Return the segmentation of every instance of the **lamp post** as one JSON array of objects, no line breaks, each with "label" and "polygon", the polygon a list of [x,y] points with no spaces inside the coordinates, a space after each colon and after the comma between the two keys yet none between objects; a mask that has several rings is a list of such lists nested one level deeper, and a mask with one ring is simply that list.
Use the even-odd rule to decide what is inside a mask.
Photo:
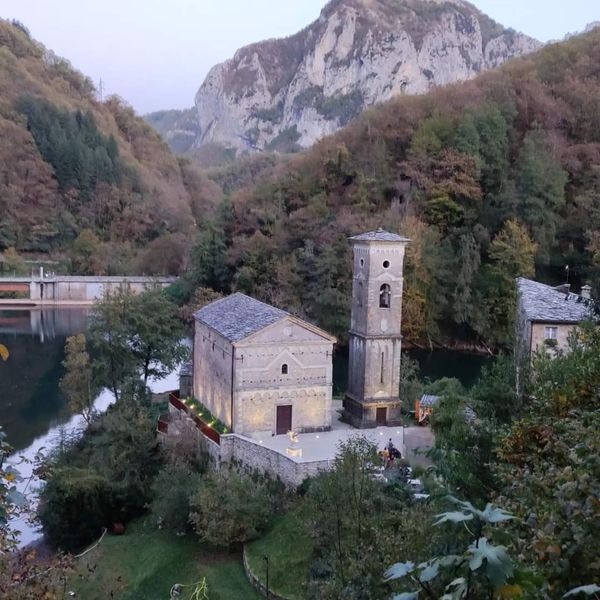
[{"label": "lamp post", "polygon": [[266,598],[268,599],[270,594],[269,593],[269,558],[266,554],[262,557],[266,564]]}]

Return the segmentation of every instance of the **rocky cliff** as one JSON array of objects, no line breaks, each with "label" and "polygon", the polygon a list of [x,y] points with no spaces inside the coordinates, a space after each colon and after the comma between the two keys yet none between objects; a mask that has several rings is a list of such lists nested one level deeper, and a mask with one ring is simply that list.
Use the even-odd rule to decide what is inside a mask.
[{"label": "rocky cliff", "polygon": [[154,112],[144,115],[144,119],[153,127],[158,131],[173,151],[178,154],[184,154],[192,147],[197,138],[200,134],[200,130],[198,126],[197,115],[195,108],[180,110],[163,110]]},{"label": "rocky cliff", "polygon": [[197,148],[208,143],[219,144],[239,150],[289,150],[295,147],[307,147],[323,136],[334,132],[367,107],[400,94],[421,94],[436,86],[469,79],[486,69],[497,67],[508,59],[538,49],[540,43],[522,34],[504,28],[463,0],[332,0],[324,8],[318,20],[291,37],[257,43],[238,50],[233,58],[212,68],[195,97],[200,132],[193,145]]}]

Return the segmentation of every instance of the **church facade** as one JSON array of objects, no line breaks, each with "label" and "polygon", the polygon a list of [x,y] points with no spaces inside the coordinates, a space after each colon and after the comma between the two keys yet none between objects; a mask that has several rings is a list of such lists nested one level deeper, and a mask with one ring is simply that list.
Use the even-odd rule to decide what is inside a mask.
[{"label": "church facade", "polygon": [[291,430],[298,432],[322,431],[330,429],[332,408],[332,360],[335,338],[318,328],[283,311],[242,294],[237,293],[205,306],[194,314],[193,372],[192,379],[193,395],[233,432],[252,437],[283,434]]}]

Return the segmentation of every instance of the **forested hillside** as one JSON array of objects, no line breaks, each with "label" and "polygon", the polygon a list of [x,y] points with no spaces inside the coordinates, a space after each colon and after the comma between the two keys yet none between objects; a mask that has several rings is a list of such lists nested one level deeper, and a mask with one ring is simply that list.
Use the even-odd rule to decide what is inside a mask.
[{"label": "forested hillside", "polygon": [[349,324],[351,272],[349,234],[382,226],[412,238],[405,275],[404,322],[406,338],[426,341],[472,340],[496,346],[509,344],[515,275],[535,276],[547,282],[563,282],[568,272],[575,289],[585,280],[597,288],[600,247],[600,30],[565,42],[553,45],[465,83],[440,88],[425,96],[398,98],[364,113],[357,121],[303,154],[289,158],[249,178],[247,163],[236,186],[233,168],[211,174],[222,185],[225,178],[232,193],[211,224],[205,224],[193,254],[197,259],[189,276],[190,283],[224,290],[238,289],[304,315],[341,336]]},{"label": "forested hillside", "polygon": [[183,292],[189,297],[195,287],[212,287],[222,292],[238,289],[305,316],[343,338],[349,322],[351,268],[348,236],[380,225],[412,237],[405,273],[404,337],[425,344],[458,340],[498,347],[510,342],[515,275],[534,276],[554,284],[569,278],[575,289],[586,280],[596,288],[600,257],[600,35],[599,29],[506,64],[471,81],[437,89],[421,97],[401,97],[367,111],[349,126],[300,155],[249,157],[203,174],[172,155],[156,133],[117,97],[100,102],[90,81],[31,39],[23,27],[0,20],[0,252],[12,246],[22,253],[67,256],[72,268],[82,273],[178,273],[191,257]]},{"label": "forested hillside", "polygon": [[81,272],[116,273],[133,270],[151,272],[177,271],[186,252],[187,239],[202,211],[202,178],[188,163],[178,162],[158,134],[116,96],[99,102],[92,82],[31,38],[22,25],[0,20],[0,240],[0,252],[12,246],[20,252],[71,255]]}]

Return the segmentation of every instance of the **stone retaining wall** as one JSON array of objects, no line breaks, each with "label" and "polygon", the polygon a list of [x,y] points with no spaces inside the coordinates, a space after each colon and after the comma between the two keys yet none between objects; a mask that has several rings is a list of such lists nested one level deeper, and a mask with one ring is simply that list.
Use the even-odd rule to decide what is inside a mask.
[{"label": "stone retaining wall", "polygon": [[334,460],[298,461],[265,446],[256,441],[237,434],[221,434],[219,445],[207,437],[194,425],[192,420],[185,413],[170,405],[171,430],[174,435],[195,436],[195,442],[199,451],[208,455],[212,469],[218,470],[223,464],[237,463],[250,470],[256,470],[279,479],[289,487],[298,487],[307,477],[313,477],[323,470],[329,470],[332,466]]},{"label": "stone retaining wall", "polygon": [[278,477],[282,482],[291,487],[298,487],[306,478],[316,476],[319,472],[331,469],[333,460],[307,461],[297,461],[248,438],[233,434],[221,435],[221,463],[237,462],[251,469],[266,473],[274,477]]}]

